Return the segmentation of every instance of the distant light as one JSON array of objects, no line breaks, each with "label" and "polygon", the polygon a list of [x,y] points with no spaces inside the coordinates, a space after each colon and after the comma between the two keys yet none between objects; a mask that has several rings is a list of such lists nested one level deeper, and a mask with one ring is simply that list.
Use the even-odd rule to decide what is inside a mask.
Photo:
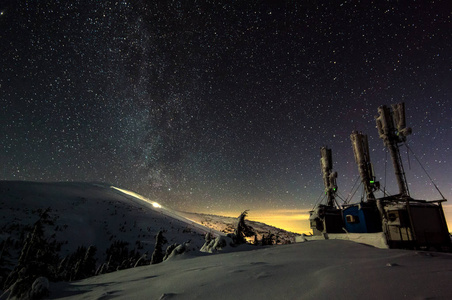
[{"label": "distant light", "polygon": [[144,201],[145,202],[150,203],[153,207],[158,208],[162,208],[162,206],[158,203],[150,200],[134,192],[123,189],[113,186],[110,187],[114,189],[115,189],[123,193],[134,197]]}]

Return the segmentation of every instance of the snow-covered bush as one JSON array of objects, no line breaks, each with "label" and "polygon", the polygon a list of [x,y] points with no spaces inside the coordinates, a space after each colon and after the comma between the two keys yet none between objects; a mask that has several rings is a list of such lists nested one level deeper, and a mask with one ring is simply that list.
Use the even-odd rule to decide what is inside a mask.
[{"label": "snow-covered bush", "polygon": [[303,232],[303,234],[301,234],[303,242],[307,242],[308,240],[307,241],[306,236]]},{"label": "snow-covered bush", "polygon": [[29,298],[32,299],[40,299],[45,297],[48,296],[49,292],[49,282],[47,278],[45,277],[38,277],[33,283],[29,294]]},{"label": "snow-covered bush", "polygon": [[263,235],[262,237],[261,244],[264,245],[271,245],[275,244],[275,239],[276,241],[275,235],[273,233],[269,232],[268,235]]},{"label": "snow-covered bush", "polygon": [[134,267],[136,267],[143,266],[149,264],[149,262],[148,258],[147,253],[145,253],[135,262]]},{"label": "snow-covered bush", "polygon": [[178,255],[180,255],[188,251],[189,247],[190,241],[189,241],[182,244],[178,244],[176,243],[172,245],[167,248],[165,256],[163,259],[164,261],[168,259],[172,258]]},{"label": "snow-covered bush", "polygon": [[233,246],[235,245],[231,237],[225,236],[219,236],[214,239],[210,239],[206,240],[205,244],[201,247],[200,251],[202,252],[213,253],[217,252],[223,249],[228,246]]}]

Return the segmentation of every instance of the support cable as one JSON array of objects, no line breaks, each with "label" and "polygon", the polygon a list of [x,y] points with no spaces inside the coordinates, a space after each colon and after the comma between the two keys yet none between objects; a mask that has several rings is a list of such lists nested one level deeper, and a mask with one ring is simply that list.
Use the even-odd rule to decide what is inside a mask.
[{"label": "support cable", "polygon": [[352,194],[351,194],[349,199],[351,200],[346,202],[348,203],[347,204],[349,203],[356,193],[361,186],[362,182],[361,184],[357,185],[354,191],[352,189]]},{"label": "support cable", "polygon": [[353,194],[353,191],[357,183],[360,178],[360,176],[357,176],[355,181],[351,189],[351,193],[349,193],[350,198],[347,198],[350,200],[345,199],[347,200],[344,200],[345,204],[348,204],[351,200],[351,199],[354,195],[356,192],[356,190]]},{"label": "support cable", "polygon": [[318,198],[315,203],[312,209],[312,210],[321,202],[322,202],[325,197],[326,196],[322,193]]},{"label": "support cable", "polygon": [[[410,194],[406,178],[406,176],[403,164],[402,165],[402,160],[400,152],[398,145],[396,145],[397,152],[396,154],[400,163],[400,168],[403,182],[405,186],[407,195],[410,196]],[[406,142],[405,145],[407,145]]]},{"label": "support cable", "polygon": [[407,152],[407,158],[408,162],[409,170],[411,170],[411,166],[409,152],[408,144],[406,142],[405,145],[407,149],[406,154]]},{"label": "support cable", "polygon": [[386,194],[386,188],[387,172],[387,159],[388,151],[389,150],[385,149],[385,156],[384,173],[384,181],[383,190],[383,194]]},{"label": "support cable", "polygon": [[441,192],[438,187],[428,173],[424,167],[421,163],[417,156],[410,147],[406,144],[407,149],[412,153],[415,159],[419,164],[434,186],[438,192],[441,196],[443,200],[446,200],[444,196]]},{"label": "support cable", "polygon": [[338,191],[337,194],[336,194],[339,199],[342,200],[343,204],[348,204],[346,200],[346,198],[345,200],[343,196],[341,193],[340,195]]}]

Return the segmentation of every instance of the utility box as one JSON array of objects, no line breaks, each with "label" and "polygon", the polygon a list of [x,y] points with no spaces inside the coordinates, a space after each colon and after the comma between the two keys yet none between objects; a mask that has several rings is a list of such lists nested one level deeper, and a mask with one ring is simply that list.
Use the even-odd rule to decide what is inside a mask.
[{"label": "utility box", "polygon": [[389,203],[384,206],[385,213],[387,220],[385,227],[388,243],[391,248],[405,248],[434,249],[442,251],[451,251],[451,241],[443,211],[441,204],[442,200],[429,202],[421,200],[406,199],[408,200]]},{"label": "utility box", "polygon": [[352,233],[367,233],[382,232],[381,217],[375,202],[362,202],[360,203],[344,206],[343,213],[344,218],[345,222],[345,228],[347,232]]},{"label": "utility box", "polygon": [[343,227],[342,210],[337,208],[325,205],[320,205],[310,212],[310,226],[313,231],[313,235],[321,235],[324,233],[344,233]]}]

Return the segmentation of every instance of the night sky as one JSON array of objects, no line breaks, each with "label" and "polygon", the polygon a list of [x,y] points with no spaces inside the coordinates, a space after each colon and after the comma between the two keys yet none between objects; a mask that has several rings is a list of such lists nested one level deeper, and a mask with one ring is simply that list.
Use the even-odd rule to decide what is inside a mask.
[{"label": "night sky", "polygon": [[[411,194],[414,198],[434,200],[442,198],[415,159],[414,153],[446,198],[452,200],[451,167],[452,129],[452,3],[448,1],[411,1],[406,6],[393,1],[175,1],[113,1],[3,0],[0,5],[0,180],[62,181],[88,181],[105,182],[138,192],[173,209],[211,213],[236,214],[245,209],[268,215],[269,220],[277,215],[308,225],[300,213],[311,208],[324,193],[320,169],[320,146],[331,147],[340,195],[347,199],[358,176],[349,136],[354,129],[367,134],[377,177],[389,193],[398,193],[391,163],[374,125],[378,106],[406,102],[407,125],[414,129],[407,142],[413,154],[400,147]],[[360,190],[353,201],[359,201]]]}]

